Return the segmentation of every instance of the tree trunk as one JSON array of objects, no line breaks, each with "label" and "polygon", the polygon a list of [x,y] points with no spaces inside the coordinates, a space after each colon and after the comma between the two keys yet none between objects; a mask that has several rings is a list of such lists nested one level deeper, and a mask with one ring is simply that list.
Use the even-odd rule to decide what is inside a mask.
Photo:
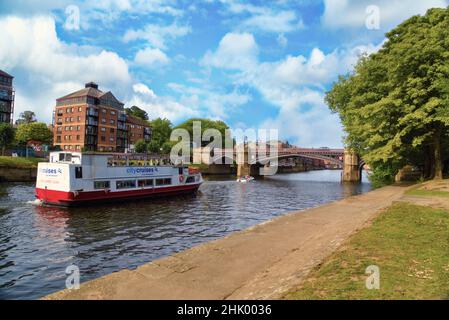
[{"label": "tree trunk", "polygon": [[435,180],[439,180],[443,179],[443,165],[442,161],[443,157],[442,157],[441,136],[441,127],[439,127],[436,131],[434,135],[434,163],[435,173],[434,178]]},{"label": "tree trunk", "polygon": [[5,154],[5,146],[2,146],[2,154],[0,155],[4,156]]},{"label": "tree trunk", "polygon": [[433,149],[428,147],[427,146],[424,150],[425,152],[424,159],[423,176],[426,178],[431,178],[433,177],[432,166],[432,158],[433,158],[431,154]]}]

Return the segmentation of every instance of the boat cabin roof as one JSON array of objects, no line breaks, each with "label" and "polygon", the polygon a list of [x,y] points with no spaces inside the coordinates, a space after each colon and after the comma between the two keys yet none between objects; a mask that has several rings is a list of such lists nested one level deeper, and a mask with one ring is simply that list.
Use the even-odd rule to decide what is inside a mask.
[{"label": "boat cabin roof", "polygon": [[150,162],[155,164],[155,162],[159,165],[170,165],[170,157],[157,155],[145,154],[117,153],[105,153],[91,152],[87,153],[75,152],[65,152],[54,152],[50,153],[49,162],[52,163],[59,163],[80,165],[117,166],[137,166],[146,165]]}]

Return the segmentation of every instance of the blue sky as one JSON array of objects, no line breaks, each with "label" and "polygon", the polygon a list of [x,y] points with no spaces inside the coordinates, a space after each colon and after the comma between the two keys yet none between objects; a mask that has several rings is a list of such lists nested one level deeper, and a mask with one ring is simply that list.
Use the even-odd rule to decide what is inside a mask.
[{"label": "blue sky", "polygon": [[176,124],[190,117],[206,117],[223,120],[233,128],[253,128],[278,129],[281,138],[304,147],[342,147],[343,132],[337,116],[330,113],[324,102],[324,95],[339,75],[349,72],[360,54],[374,52],[383,44],[385,32],[410,16],[424,13],[430,7],[447,7],[448,0],[372,0],[368,1],[334,0],[315,1],[307,0],[251,1],[227,0],[137,0],[63,1],[1,0],[0,5],[0,68],[15,76],[16,97],[16,117],[23,110],[34,110],[41,121],[50,122],[56,98],[81,88],[85,82],[96,81],[102,90],[110,90],[128,106],[137,105],[146,110],[151,118],[166,117]]}]

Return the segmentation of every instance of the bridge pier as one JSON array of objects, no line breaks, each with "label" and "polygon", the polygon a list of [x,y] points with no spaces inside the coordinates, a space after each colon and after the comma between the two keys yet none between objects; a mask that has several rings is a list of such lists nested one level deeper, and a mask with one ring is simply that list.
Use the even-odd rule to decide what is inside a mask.
[{"label": "bridge pier", "polygon": [[362,169],[360,166],[360,157],[354,152],[350,150],[345,150],[344,153],[344,163],[342,177],[342,181],[345,182],[361,182],[362,176]]}]

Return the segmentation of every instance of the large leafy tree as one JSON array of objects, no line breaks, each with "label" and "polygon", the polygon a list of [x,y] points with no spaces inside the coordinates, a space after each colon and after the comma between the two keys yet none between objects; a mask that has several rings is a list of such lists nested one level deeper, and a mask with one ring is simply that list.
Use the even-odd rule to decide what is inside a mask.
[{"label": "large leafy tree", "polygon": [[346,144],[358,152],[376,170],[387,171],[392,175],[404,164],[422,165],[429,176],[439,179],[443,177],[443,162],[448,155],[443,153],[443,147],[448,141],[449,117],[449,9],[430,9],[425,16],[414,16],[387,33],[387,40],[377,53],[362,57],[351,74],[340,77],[326,97],[331,110],[338,112],[347,133]]},{"label": "large leafy tree", "polygon": [[[225,130],[230,128],[228,126],[225,122],[218,120],[213,120],[201,118],[192,118],[180,124],[176,128],[186,129],[189,133],[193,142],[193,123],[198,121],[201,125],[201,135],[208,129],[215,129],[219,131],[222,137],[222,143],[224,143],[224,140],[227,134],[229,139],[233,139]],[[211,142],[208,141],[202,141],[202,147],[206,146]]]},{"label": "large leafy tree", "polygon": [[35,122],[37,122],[36,116],[34,112],[32,111],[24,111],[19,115],[19,119],[17,120],[16,121],[16,125],[27,124]]},{"label": "large leafy tree", "polygon": [[168,144],[172,130],[172,123],[167,119],[158,118],[150,122],[152,129],[152,136],[151,140],[149,144],[149,150],[154,153],[166,153],[170,152],[169,145]]},{"label": "large leafy tree", "polygon": [[2,157],[5,153],[5,149],[11,145],[13,143],[15,135],[15,131],[11,124],[4,123],[0,123],[0,145]]},{"label": "large leafy tree", "polygon": [[147,112],[137,106],[133,106],[130,108],[125,108],[125,111],[127,115],[133,116],[142,120],[149,120],[149,117]]},{"label": "large leafy tree", "polygon": [[33,123],[18,125],[16,132],[16,141],[20,144],[25,144],[31,141],[38,141],[42,143],[48,144],[52,142],[53,137],[53,133],[47,126],[45,123],[33,122]]}]

